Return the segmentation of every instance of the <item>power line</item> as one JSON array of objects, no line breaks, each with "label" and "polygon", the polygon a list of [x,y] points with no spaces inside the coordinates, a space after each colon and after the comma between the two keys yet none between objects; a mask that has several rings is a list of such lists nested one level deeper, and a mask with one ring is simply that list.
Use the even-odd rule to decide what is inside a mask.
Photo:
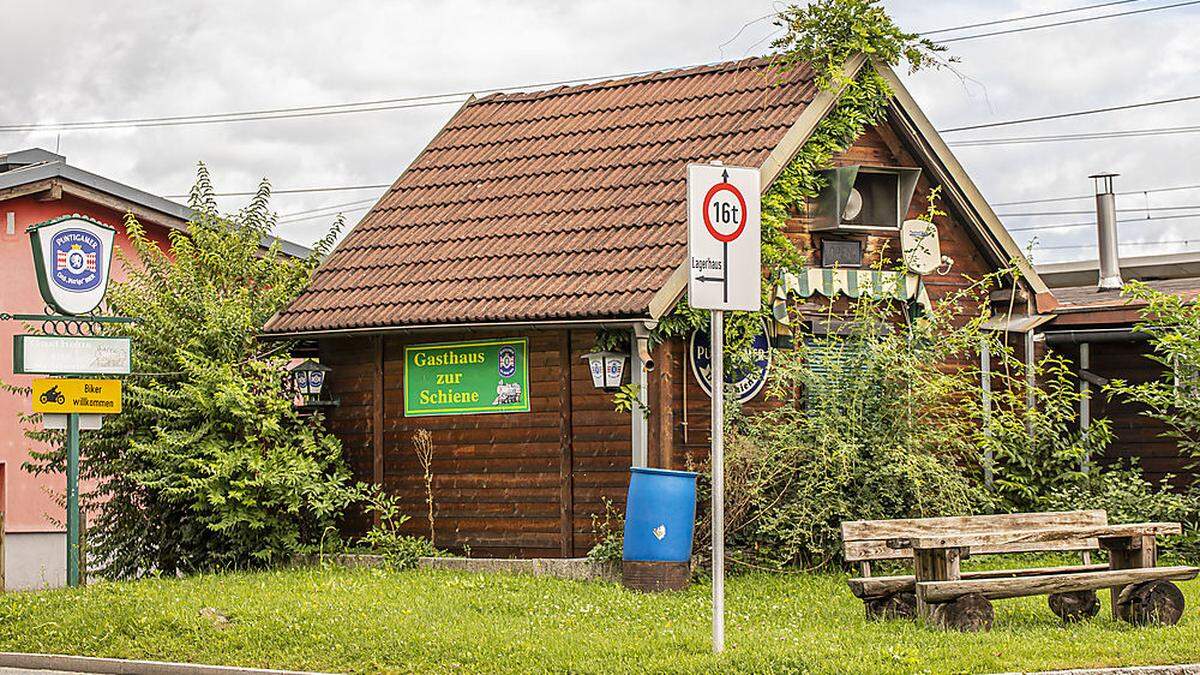
[{"label": "power line", "polygon": [[1120,17],[1200,4],[1200,0],[1189,0],[1173,4],[1114,13],[1098,16],[1081,18],[1049,23],[1026,27],[1016,28],[945,39],[937,42],[944,44],[974,39],[1018,33],[1054,27],[1077,24],[1105,19]]},{"label": "power line", "polygon": [[[1014,228],[1005,228],[1009,232],[1042,231],[1048,230],[1076,228],[1081,227],[1094,227],[1096,222],[1085,222],[1064,224],[1042,225]],[[1190,213],[1186,214],[1179,214],[1167,216],[1153,216],[1144,218],[1122,219],[1116,221],[1119,223],[1131,223],[1142,222],[1150,220],[1166,220],[1183,219],[1196,217],[1200,217],[1200,213]]]},{"label": "power line", "polygon": [[1039,136],[1015,137],[983,139],[972,139],[960,141],[949,141],[950,145],[957,147],[979,147],[1018,144],[1063,142],[1083,140],[1103,140],[1138,137],[1161,136],[1196,133],[1200,132],[1200,126],[1182,126],[1178,127],[1163,127],[1146,129],[1091,132],[1075,134],[1063,134]]},{"label": "power line", "polygon": [[[1118,242],[1118,246],[1146,246],[1176,244],[1188,244],[1200,241],[1195,239],[1179,239],[1175,240],[1143,241],[1126,241]],[[1072,245],[1063,245],[1043,246],[1035,241],[1031,247],[1043,250],[1060,250],[1075,249],[1092,248],[1092,244]]]},{"label": "power line", "polygon": [[277,220],[277,224],[286,224],[330,217],[350,213],[369,210],[372,206],[368,205],[354,208],[312,215]]},{"label": "power line", "polygon": [[920,35],[925,36],[955,31],[1034,19],[1083,11],[1116,5],[1127,4],[1134,2],[1140,2],[1145,0],[1117,0],[1068,9],[1045,12],[1017,17],[987,21],[983,22],[921,32]]},{"label": "power line", "polygon": [[[1047,203],[1088,199],[1094,199],[1094,194],[1065,197],[1056,197],[1036,199],[999,202],[991,203],[996,207]],[[1170,187],[1116,192],[1116,196],[1123,196],[1200,189],[1200,184],[1193,185],[1175,186]]]},{"label": "power line", "polygon": [[302,215],[344,207],[361,205],[362,204],[373,204],[378,201],[378,198],[365,199],[313,208],[305,210],[281,214],[278,217],[282,219]]},{"label": "power line", "polygon": [[1053,120],[1141,108],[1196,100],[1200,100],[1200,95],[1191,95],[1189,96],[1156,100],[1124,105],[1090,109],[996,122],[976,124],[964,126],[939,129],[939,133],[951,133],[986,128],[990,128]]},{"label": "power line", "polygon": [[[1095,213],[1095,210],[1073,210],[1069,211],[1053,211],[1031,212],[1007,213],[997,213],[997,217],[1029,217],[1048,216],[1071,215],[1086,215]],[[1184,205],[1182,206],[1165,206],[1138,208],[1130,208],[1116,209],[1117,212],[1139,212],[1173,210],[1191,210],[1200,209],[1200,205]]]},{"label": "power line", "polygon": [[[284,194],[292,194],[345,191],[387,188],[391,187],[391,183],[354,185],[344,186],[328,186],[292,189],[271,189],[272,196]],[[211,196],[218,197],[252,196],[256,195],[258,191],[245,191],[241,192],[231,192],[215,193]],[[171,199],[188,198],[190,194],[178,194],[174,195],[164,195],[164,198]]]},{"label": "power line", "polygon": [[490,88],[335,104],[301,106],[233,112],[84,121],[56,123],[29,123],[0,125],[0,132],[19,132],[57,130],[83,130],[175,126],[247,121],[286,119],[437,106],[464,102],[469,96],[482,92],[503,92],[528,89],[536,89],[643,75],[660,71],[652,69],[632,72]]}]

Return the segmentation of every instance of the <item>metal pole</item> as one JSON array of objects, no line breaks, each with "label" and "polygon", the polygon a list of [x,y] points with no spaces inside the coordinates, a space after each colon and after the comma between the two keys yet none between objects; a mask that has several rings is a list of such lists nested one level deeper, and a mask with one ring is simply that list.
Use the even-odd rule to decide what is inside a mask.
[{"label": "metal pole", "polygon": [[[1081,432],[1086,433],[1090,427],[1090,383],[1082,375],[1082,371],[1087,371],[1090,367],[1090,343],[1084,342],[1079,344],[1079,366],[1081,373],[1079,384],[1080,399],[1079,406],[1079,427]],[[1085,454],[1081,463],[1081,470],[1086,473],[1090,467],[1090,457]]]},{"label": "metal pole", "polygon": [[[990,423],[991,419],[991,399],[990,346],[988,338],[984,338],[981,342],[980,355],[981,384],[982,396],[982,419],[984,436],[990,439],[991,435]],[[991,486],[993,482],[993,468],[994,454],[990,443],[985,450],[985,465],[984,469],[985,485]]]},{"label": "metal pole", "polygon": [[80,514],[79,495],[79,458],[80,434],[78,413],[68,413],[67,418],[67,511],[66,515],[67,533],[67,586],[74,587],[79,586],[79,518]]},{"label": "metal pole", "polygon": [[723,361],[723,310],[712,310],[711,317],[712,419],[711,428],[712,518],[712,557],[713,651],[718,654],[724,650],[724,534],[723,417],[724,380]]}]

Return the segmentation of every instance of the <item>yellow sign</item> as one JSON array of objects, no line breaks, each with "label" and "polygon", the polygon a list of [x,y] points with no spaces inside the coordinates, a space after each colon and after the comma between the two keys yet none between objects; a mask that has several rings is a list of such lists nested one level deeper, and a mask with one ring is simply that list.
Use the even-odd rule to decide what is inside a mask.
[{"label": "yellow sign", "polygon": [[34,412],[43,413],[88,413],[113,414],[121,412],[121,380],[67,379],[34,379],[32,395]]}]

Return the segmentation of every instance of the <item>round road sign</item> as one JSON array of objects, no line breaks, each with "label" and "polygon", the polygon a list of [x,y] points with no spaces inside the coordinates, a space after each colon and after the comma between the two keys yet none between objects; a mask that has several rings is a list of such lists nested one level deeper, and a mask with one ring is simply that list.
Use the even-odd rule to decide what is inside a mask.
[{"label": "round road sign", "polygon": [[[715,239],[727,243],[734,241],[742,234],[748,220],[746,201],[740,191],[730,183],[722,182],[714,185],[707,193],[703,202],[703,219],[708,231]],[[732,231],[724,232],[717,227],[727,230],[732,227]]]}]

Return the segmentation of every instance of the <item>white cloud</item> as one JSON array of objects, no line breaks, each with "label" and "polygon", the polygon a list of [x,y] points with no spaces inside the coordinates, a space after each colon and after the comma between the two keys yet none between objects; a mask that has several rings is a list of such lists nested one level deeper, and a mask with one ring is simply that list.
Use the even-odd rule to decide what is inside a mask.
[{"label": "white cloud", "polygon": [[[186,114],[331,103],[475,89],[694,64],[763,52],[773,28],[768,20],[752,23],[733,41],[721,48],[745,23],[774,11],[770,0],[563,2],[524,0],[482,2],[177,2],[155,5],[121,0],[99,3],[9,2],[5,9],[11,25],[34,26],[34,30],[7,32],[0,72],[6,87],[0,110],[2,123],[65,121]],[[990,121],[1199,93],[1200,83],[1194,73],[1196,8],[1179,9],[953,44],[968,83],[945,71],[908,78],[919,102],[939,127]],[[448,106],[282,121],[62,133],[62,149],[72,163],[151,191],[167,194],[186,192],[198,160],[208,162],[221,191],[252,189],[264,175],[279,188],[391,182],[455,109]],[[1191,167],[1198,145],[1195,135],[1156,138],[965,148],[957,152],[987,196],[996,201],[1090,193],[1088,174],[1105,168],[1121,172],[1120,189],[1200,182],[1200,171]],[[1076,2],[925,2],[891,0],[887,6],[906,28],[929,29],[1075,6]],[[1124,113],[956,134],[949,138],[1012,136],[1187,124],[1196,121],[1198,102]],[[371,192],[277,196],[276,207],[282,214],[371,196]],[[1178,238],[1191,227],[1188,220],[1124,227],[1123,239]],[[3,148],[55,147],[56,133],[5,134]],[[327,222],[320,219],[287,224],[281,234],[306,243],[320,236]],[[1091,244],[1092,231],[1082,228],[1043,234],[1046,244]],[[1200,203],[1200,191],[1152,196],[1155,205]],[[1010,219],[1013,226],[1077,221],[1079,217]],[[1042,259],[1085,257],[1089,249],[1046,251]],[[1089,208],[1086,200],[1041,210]]]}]

